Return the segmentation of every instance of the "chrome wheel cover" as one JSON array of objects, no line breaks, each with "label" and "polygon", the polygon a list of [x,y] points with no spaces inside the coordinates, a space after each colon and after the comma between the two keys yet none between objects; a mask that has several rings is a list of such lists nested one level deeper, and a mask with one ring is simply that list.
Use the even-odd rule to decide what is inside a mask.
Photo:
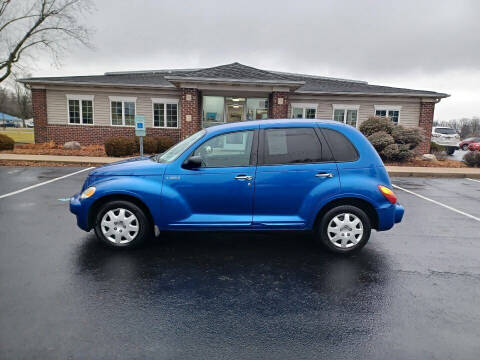
[{"label": "chrome wheel cover", "polygon": [[126,244],[134,240],[139,231],[139,222],[137,218],[130,210],[122,208],[110,209],[105,213],[101,221],[101,230],[106,239],[115,244]]},{"label": "chrome wheel cover", "polygon": [[336,247],[343,249],[347,249],[356,246],[360,242],[363,237],[364,230],[362,221],[355,215],[351,213],[341,213],[332,218],[327,227],[327,235],[330,242]]}]

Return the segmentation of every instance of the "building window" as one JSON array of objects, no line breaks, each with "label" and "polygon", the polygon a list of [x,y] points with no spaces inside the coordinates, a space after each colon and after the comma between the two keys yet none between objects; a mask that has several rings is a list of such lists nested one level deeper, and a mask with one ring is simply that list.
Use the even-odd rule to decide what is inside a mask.
[{"label": "building window", "polygon": [[220,96],[203,96],[202,101],[203,108],[202,113],[203,127],[207,127],[218,124],[224,123],[224,118],[225,98]]},{"label": "building window", "polygon": [[400,116],[401,106],[381,105],[375,105],[375,115],[378,116],[383,117],[387,117],[395,124],[399,124]]},{"label": "building window", "polygon": [[356,127],[358,123],[358,115],[359,105],[343,105],[333,104],[333,120]]},{"label": "building window", "polygon": [[246,104],[247,108],[246,120],[253,120],[268,119],[268,98],[247,98]]},{"label": "building window", "polygon": [[136,98],[128,98],[110,97],[111,107],[111,124],[118,126],[134,126],[135,124],[136,102]]},{"label": "building window", "polygon": [[174,99],[152,99],[153,107],[153,127],[172,128],[178,128],[178,100]]},{"label": "building window", "polygon": [[67,95],[68,109],[68,120],[69,124],[93,124],[93,96],[87,95]]},{"label": "building window", "polygon": [[298,119],[302,118],[303,119],[315,119],[316,117],[316,113],[317,105],[315,104],[306,104],[292,103],[292,118]]}]

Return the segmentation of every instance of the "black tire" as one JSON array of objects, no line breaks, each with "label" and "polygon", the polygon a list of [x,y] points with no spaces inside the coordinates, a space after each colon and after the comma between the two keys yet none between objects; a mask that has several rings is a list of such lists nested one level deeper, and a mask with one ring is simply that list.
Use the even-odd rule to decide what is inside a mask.
[{"label": "black tire", "polygon": [[463,151],[467,151],[468,149],[468,145],[463,145],[462,148]]},{"label": "black tire", "polygon": [[446,151],[448,155],[453,155],[456,149],[453,147],[447,147]]},{"label": "black tire", "polygon": [[[315,240],[331,252],[339,254],[349,254],[356,253],[364,247],[370,238],[371,230],[371,223],[369,218],[365,212],[356,206],[346,205],[342,205],[331,209],[325,213],[321,219],[317,223],[317,227],[315,233]],[[359,219],[363,228],[363,233],[358,242],[354,244],[350,241],[349,247],[345,247],[345,248],[334,245],[330,240],[328,234],[328,227],[333,218],[341,214],[353,214]]]},{"label": "black tire", "polygon": [[[144,210],[143,210],[135,204],[131,202],[123,200],[116,200],[105,203],[98,211],[95,217],[95,224],[94,228],[97,238],[108,246],[116,248],[132,248],[137,247],[143,243],[152,236],[152,230],[153,226],[150,221]],[[102,231],[101,224],[102,219],[107,212],[115,209],[125,209],[132,213],[138,219],[138,232],[135,237],[131,241],[123,243],[119,242],[115,242],[115,243],[107,238]],[[126,239],[122,241],[126,241]]]}]

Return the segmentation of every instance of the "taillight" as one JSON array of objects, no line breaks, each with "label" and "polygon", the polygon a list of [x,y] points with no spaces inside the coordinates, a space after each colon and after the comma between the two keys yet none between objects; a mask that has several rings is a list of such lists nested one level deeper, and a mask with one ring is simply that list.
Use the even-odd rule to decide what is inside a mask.
[{"label": "taillight", "polygon": [[394,204],[397,202],[397,198],[393,191],[391,189],[387,187],[382,185],[378,185],[378,188],[380,191],[384,196],[390,203]]}]

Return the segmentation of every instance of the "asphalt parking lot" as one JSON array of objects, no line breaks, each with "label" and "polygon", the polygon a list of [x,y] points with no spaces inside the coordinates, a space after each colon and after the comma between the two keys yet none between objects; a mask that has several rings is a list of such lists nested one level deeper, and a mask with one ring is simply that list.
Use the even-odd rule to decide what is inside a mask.
[{"label": "asphalt parking lot", "polygon": [[64,199],[79,190],[87,171],[19,193],[1,198],[4,194],[81,170],[77,168],[26,168],[0,167],[0,359],[27,358],[158,358],[199,359],[214,358],[311,359],[326,358],[347,359],[360,358],[383,359],[478,359],[480,350],[480,182],[465,179],[397,178],[392,183],[415,194],[396,189],[396,193],[406,209],[405,220],[390,232],[373,233],[369,244],[356,256],[347,258],[337,257],[316,248],[308,235],[300,233],[169,233],[148,246],[134,251],[121,251],[104,248],[93,236],[78,229]]}]

